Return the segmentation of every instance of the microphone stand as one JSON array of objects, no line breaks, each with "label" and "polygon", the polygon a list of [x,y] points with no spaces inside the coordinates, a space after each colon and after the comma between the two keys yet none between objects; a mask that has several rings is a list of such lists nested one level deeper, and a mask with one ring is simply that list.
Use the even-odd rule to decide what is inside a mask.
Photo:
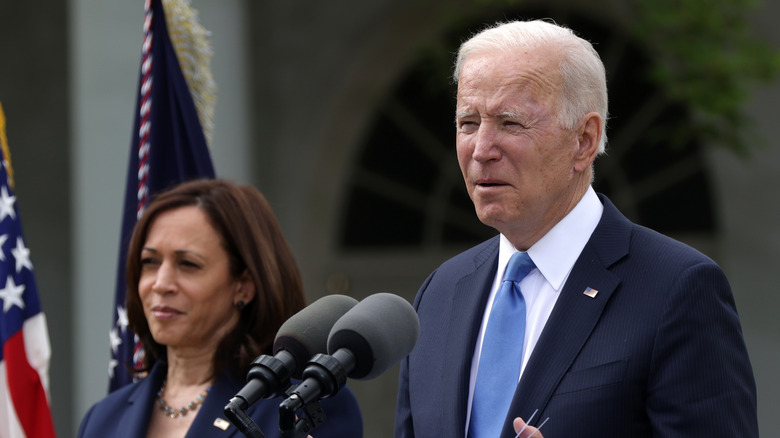
[{"label": "microphone stand", "polygon": [[[307,404],[303,404],[303,400],[294,394],[280,404],[279,411],[279,425],[281,438],[306,438],[317,427],[325,421],[326,417],[318,401],[313,401]],[[299,418],[296,415],[297,410],[302,408],[305,415]]]},{"label": "microphone stand", "polygon": [[223,410],[228,419],[248,438],[265,438],[263,432],[244,411],[257,401],[257,391],[264,389],[263,395],[276,393],[289,381],[292,356],[288,352],[280,351],[277,357],[262,355],[257,358],[250,365],[250,369],[247,375],[248,384],[232,398]]},{"label": "microphone stand", "polygon": [[[290,395],[279,406],[279,425],[282,438],[306,438],[312,430],[324,422],[326,417],[318,401],[321,398],[335,395],[346,383],[348,372],[354,368],[356,359],[352,353],[345,349],[340,349],[332,355],[317,354],[309,361],[303,373],[303,382],[294,389],[287,391]],[[303,408],[304,416],[296,419],[296,411]]]},{"label": "microphone stand", "polygon": [[264,434],[254,421],[248,416],[240,406],[244,401],[237,397],[233,397],[225,407],[224,412],[228,418],[237,428],[241,432],[248,438],[265,438]]}]

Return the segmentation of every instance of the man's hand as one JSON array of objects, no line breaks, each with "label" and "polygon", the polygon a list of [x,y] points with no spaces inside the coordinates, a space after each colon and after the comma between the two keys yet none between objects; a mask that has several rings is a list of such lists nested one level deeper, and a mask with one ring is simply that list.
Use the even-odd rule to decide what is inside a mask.
[{"label": "man's hand", "polygon": [[518,417],[513,422],[514,432],[518,433],[517,438],[528,438],[532,436],[535,438],[543,438],[543,436],[536,427],[526,425],[523,419]]}]

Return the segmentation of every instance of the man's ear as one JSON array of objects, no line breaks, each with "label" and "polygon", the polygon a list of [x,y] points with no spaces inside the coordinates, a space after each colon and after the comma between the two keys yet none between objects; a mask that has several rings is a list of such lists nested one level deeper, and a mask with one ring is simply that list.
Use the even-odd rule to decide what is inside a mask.
[{"label": "man's ear", "polygon": [[594,111],[584,116],[577,128],[577,149],[575,158],[574,169],[578,172],[583,172],[590,168],[598,153],[599,144],[602,134],[602,120],[600,115]]}]

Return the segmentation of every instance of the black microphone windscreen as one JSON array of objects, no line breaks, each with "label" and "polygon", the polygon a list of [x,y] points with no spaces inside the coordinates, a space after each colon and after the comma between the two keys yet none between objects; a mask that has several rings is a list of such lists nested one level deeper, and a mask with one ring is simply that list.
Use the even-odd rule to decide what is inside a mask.
[{"label": "black microphone windscreen", "polygon": [[328,351],[331,355],[341,348],[349,349],[356,358],[355,368],[348,374],[349,378],[368,380],[379,376],[410,353],[417,341],[420,329],[419,322],[416,312],[409,302],[399,296],[388,293],[378,293],[365,298],[336,322],[332,329],[327,342]]},{"label": "black microphone windscreen", "polygon": [[306,364],[313,355],[327,352],[327,341],[329,333],[336,322],[359,302],[355,299],[345,295],[327,295],[315,301],[285,321],[277,332],[273,347],[274,355],[281,350],[286,350],[294,357],[295,367],[292,376],[299,379]]}]

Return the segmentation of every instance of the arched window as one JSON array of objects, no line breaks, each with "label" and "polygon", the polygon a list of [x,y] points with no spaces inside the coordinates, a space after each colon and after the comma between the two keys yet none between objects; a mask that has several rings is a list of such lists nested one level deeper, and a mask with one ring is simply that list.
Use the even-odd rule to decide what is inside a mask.
[{"label": "arched window", "polygon": [[[377,109],[350,177],[339,242],[342,250],[351,251],[381,247],[395,247],[428,249],[471,245],[494,235],[496,231],[479,223],[467,193],[456,159],[454,122],[455,88],[450,76],[452,57],[459,43],[483,24],[496,21],[482,18],[466,32],[456,28],[441,46],[424,51]],[[665,233],[709,233],[715,230],[713,199],[702,148],[697,139],[687,136],[689,116],[684,105],[669,100],[647,75],[652,60],[643,55],[641,46],[612,26],[573,14],[556,18],[548,11],[523,11],[518,17],[553,17],[556,22],[567,25],[594,44],[607,68],[610,107],[608,155],[597,158],[594,189],[607,195],[631,220]]]}]

